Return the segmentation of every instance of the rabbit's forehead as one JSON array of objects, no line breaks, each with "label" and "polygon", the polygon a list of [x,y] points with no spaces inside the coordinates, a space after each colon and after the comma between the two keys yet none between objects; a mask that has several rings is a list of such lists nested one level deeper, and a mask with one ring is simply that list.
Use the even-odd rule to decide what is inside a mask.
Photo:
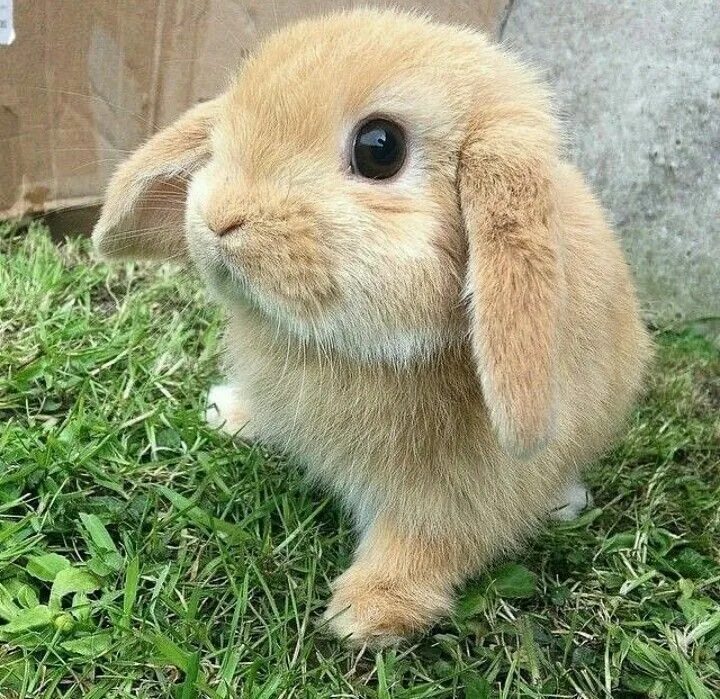
[{"label": "rabbit's forehead", "polygon": [[462,92],[453,82],[451,71],[437,69],[443,52],[451,49],[441,44],[429,51],[422,38],[412,35],[399,42],[387,36],[376,41],[341,41],[331,30],[299,42],[290,33],[287,45],[276,39],[250,61],[241,73],[229,94],[230,106],[220,127],[225,143],[261,151],[267,157],[269,143],[281,144],[290,149],[323,151],[336,150],[338,134],[346,136],[360,120],[374,114],[395,117],[412,128],[443,138],[454,132],[458,115],[457,104],[450,104]]}]

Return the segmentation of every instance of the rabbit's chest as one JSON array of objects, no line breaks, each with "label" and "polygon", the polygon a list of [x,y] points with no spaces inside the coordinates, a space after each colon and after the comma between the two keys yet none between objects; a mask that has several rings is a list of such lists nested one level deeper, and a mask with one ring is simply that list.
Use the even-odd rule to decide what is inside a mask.
[{"label": "rabbit's chest", "polygon": [[431,363],[400,367],[355,362],[317,349],[296,344],[261,326],[244,324],[227,334],[228,369],[240,387],[256,433],[262,441],[275,445],[299,458],[312,470],[374,469],[390,464],[417,470],[419,464],[434,464],[451,459],[451,451],[467,443],[468,435],[476,440],[484,412],[478,384],[464,352],[455,352]]},{"label": "rabbit's chest", "polygon": [[339,375],[338,368],[306,361],[297,366],[276,366],[275,379],[256,375],[249,388],[250,409],[261,433],[270,441],[315,461],[334,457],[340,459],[357,461],[362,453],[372,453],[390,448],[399,449],[404,442],[421,440],[427,425],[418,425],[422,403],[409,387],[399,387],[376,376]]}]

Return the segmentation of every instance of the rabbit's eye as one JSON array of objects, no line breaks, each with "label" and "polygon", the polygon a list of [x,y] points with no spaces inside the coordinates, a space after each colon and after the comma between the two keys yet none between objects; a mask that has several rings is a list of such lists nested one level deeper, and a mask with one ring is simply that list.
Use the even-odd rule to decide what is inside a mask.
[{"label": "rabbit's eye", "polygon": [[404,163],[406,155],[406,146],[404,134],[399,125],[385,119],[375,118],[364,122],[358,129],[353,145],[351,166],[354,173],[367,178],[379,180],[390,178],[398,172]]}]

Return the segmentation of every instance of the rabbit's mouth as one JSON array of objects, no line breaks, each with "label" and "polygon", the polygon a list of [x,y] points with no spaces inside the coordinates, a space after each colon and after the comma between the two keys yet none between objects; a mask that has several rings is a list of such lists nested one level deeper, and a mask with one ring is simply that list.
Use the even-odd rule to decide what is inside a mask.
[{"label": "rabbit's mouth", "polygon": [[292,325],[303,324],[315,325],[323,322],[323,317],[338,305],[340,298],[339,287],[325,266],[317,264],[313,267],[306,264],[296,263],[289,252],[255,241],[227,240],[205,238],[204,242],[191,244],[190,248],[197,268],[219,300],[231,306],[237,304],[245,305],[249,302],[277,320],[282,319]]},{"label": "rabbit's mouth", "polygon": [[432,355],[447,344],[447,339],[443,334],[428,328],[408,328],[389,325],[374,313],[372,307],[352,307],[338,298],[326,299],[314,295],[306,296],[286,280],[280,285],[270,283],[257,269],[240,264],[226,253],[220,255],[216,263],[203,269],[203,275],[214,294],[229,310],[251,308],[267,320],[268,324],[276,330],[282,329],[304,345],[309,343],[318,347],[327,356],[338,354],[358,361],[401,366]]}]

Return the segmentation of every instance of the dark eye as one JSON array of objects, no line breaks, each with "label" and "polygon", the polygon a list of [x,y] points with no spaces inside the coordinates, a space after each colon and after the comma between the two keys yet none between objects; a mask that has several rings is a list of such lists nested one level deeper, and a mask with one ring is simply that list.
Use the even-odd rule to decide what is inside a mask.
[{"label": "dark eye", "polygon": [[379,180],[390,178],[398,172],[404,163],[406,155],[406,145],[403,131],[398,125],[385,119],[376,118],[363,123],[357,132],[353,145],[351,166],[354,173],[367,178]]}]

